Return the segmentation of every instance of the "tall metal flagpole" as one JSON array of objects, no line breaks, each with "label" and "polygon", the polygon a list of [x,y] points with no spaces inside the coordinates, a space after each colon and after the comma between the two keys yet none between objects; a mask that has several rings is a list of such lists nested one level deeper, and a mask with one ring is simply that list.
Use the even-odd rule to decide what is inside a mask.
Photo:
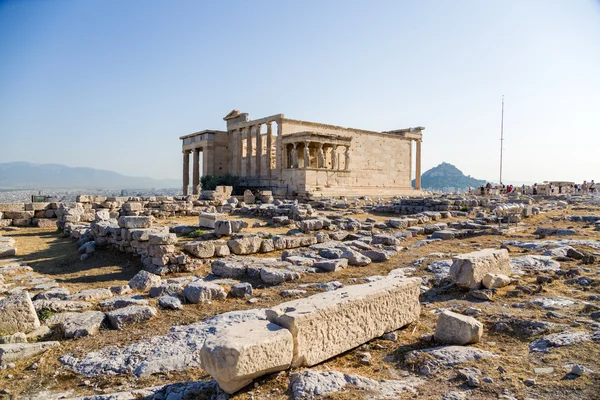
[{"label": "tall metal flagpole", "polygon": [[502,107],[501,126],[501,137],[500,142],[501,140],[500,159],[500,183],[502,186],[502,177],[503,157],[503,127],[504,107],[504,97],[502,94]]}]

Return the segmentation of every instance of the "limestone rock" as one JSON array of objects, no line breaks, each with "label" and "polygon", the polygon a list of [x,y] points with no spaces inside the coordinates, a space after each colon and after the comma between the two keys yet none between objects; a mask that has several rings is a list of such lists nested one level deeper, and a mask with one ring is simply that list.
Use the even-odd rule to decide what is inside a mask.
[{"label": "limestone rock", "polygon": [[[345,374],[335,371],[318,371],[309,369],[291,374],[289,388],[294,400],[321,398],[335,392],[343,391],[346,387],[364,391],[365,395],[360,397],[375,399],[399,399],[402,393],[408,393],[412,396],[417,394],[415,387],[422,385],[426,381],[416,378],[409,378],[405,380],[375,380],[352,374]],[[353,392],[357,395],[361,392]]]},{"label": "limestone rock", "polygon": [[150,234],[149,237],[149,244],[154,245],[172,245],[177,243],[177,238],[176,234],[172,233],[158,233],[154,234]]},{"label": "limestone rock", "polygon": [[149,291],[149,296],[154,298],[163,296],[168,295],[177,295],[181,293],[183,289],[182,284],[173,282],[172,283],[164,282],[160,285],[151,287]]},{"label": "limestone rock", "polygon": [[562,332],[547,335],[530,343],[529,348],[530,352],[547,352],[552,348],[567,346],[585,342],[591,340],[592,336],[588,333],[584,331],[566,331]]},{"label": "limestone rock", "polygon": [[83,301],[69,301],[57,299],[51,299],[49,300],[37,300],[33,301],[34,308],[38,312],[45,310],[56,312],[60,312],[81,311],[92,307],[94,305],[92,303]]},{"label": "limestone rock", "polygon": [[5,298],[0,298],[0,332],[4,335],[10,335],[18,332],[22,332],[26,333],[34,330],[40,327],[40,323],[35,309],[27,291],[22,292]]},{"label": "limestone rock", "polygon": [[132,374],[136,376],[146,376],[156,373],[162,373],[200,367],[199,350],[208,336],[214,335],[226,328],[248,320],[265,319],[265,312],[261,309],[237,311],[220,314],[192,324],[172,327],[166,335],[146,337],[137,342],[125,347],[108,346],[102,349],[88,353],[80,359],[68,354],[60,358],[61,362],[73,369],[76,373],[90,376],[124,374]]},{"label": "limestone rock", "polygon": [[184,250],[198,258],[212,258],[215,254],[215,247],[214,242],[210,241],[191,241],[193,242],[188,242],[184,244]]},{"label": "limestone rock", "polygon": [[107,314],[111,324],[116,329],[121,330],[130,325],[139,322],[151,319],[156,315],[157,311],[154,307],[148,306],[129,306],[124,308],[120,308],[112,311]]},{"label": "limestone rock", "polygon": [[186,300],[191,303],[198,303],[206,301],[215,300],[221,300],[226,298],[227,292],[220,286],[214,283],[203,281],[196,281],[189,284],[184,288],[183,293]]},{"label": "limestone rock", "polygon": [[243,298],[247,297],[251,297],[253,292],[253,289],[251,284],[246,282],[244,282],[232,286],[229,295],[232,297]]},{"label": "limestone rock", "polygon": [[473,289],[479,289],[484,276],[490,273],[506,274],[510,273],[510,265],[507,249],[494,250],[496,249],[486,249],[453,257],[453,262],[450,271],[450,278],[456,281],[457,286]]},{"label": "limestone rock", "polygon": [[489,289],[500,288],[508,285],[511,283],[511,279],[507,276],[502,274],[494,274],[488,273],[483,277],[482,283],[484,287]]},{"label": "limestone rock", "polygon": [[545,271],[555,271],[560,269],[560,263],[552,259],[552,257],[548,256],[526,255],[528,256],[516,257],[510,259],[510,264],[512,268],[516,270]]},{"label": "limestone rock", "polygon": [[50,342],[24,343],[12,344],[6,344],[0,345],[0,365],[4,365],[29,358],[42,353],[54,347],[58,347],[60,342],[52,341]]},{"label": "limestone rock", "polygon": [[144,270],[139,272],[130,280],[129,285],[132,289],[140,291],[147,291],[151,287],[160,285],[162,281],[160,276],[151,273]]},{"label": "limestone rock", "polygon": [[295,280],[300,278],[300,274],[297,272],[281,269],[269,267],[264,267],[260,269],[260,277],[262,281],[268,284],[273,285],[277,285],[282,283],[286,281]]},{"label": "limestone rock", "polygon": [[437,342],[445,344],[453,344],[462,345],[476,343],[480,340],[483,334],[483,324],[472,317],[466,316],[449,311],[443,311],[439,316],[434,337]]},{"label": "limestone rock", "polygon": [[333,259],[321,261],[318,261],[313,264],[313,267],[319,268],[323,270],[332,272],[341,269],[348,267],[348,259],[341,258],[339,259]]},{"label": "limestone rock", "polygon": [[72,301],[93,301],[102,300],[114,296],[110,289],[88,289],[72,294],[67,297],[67,300]]},{"label": "limestone rock", "polygon": [[99,311],[86,311],[88,312],[76,313],[70,313],[60,325],[65,338],[76,338],[94,335],[94,334],[98,333],[100,327],[105,318],[104,313]]},{"label": "limestone rock", "polygon": [[[420,312],[419,296],[420,278],[391,278],[372,283],[345,287],[338,290],[314,295],[306,298],[283,303],[266,311],[269,320],[290,330],[294,338],[295,345],[293,366],[311,366],[364,343],[387,332],[394,331],[418,319]],[[316,325],[320,329],[313,329]]]},{"label": "limestone rock", "polygon": [[467,362],[470,362],[482,359],[497,357],[497,356],[490,352],[475,347],[463,346],[442,346],[433,348],[413,351],[406,354],[405,359],[409,364],[419,359],[421,354],[425,354],[442,363],[443,365],[450,366]]},{"label": "limestone rock", "polygon": [[228,240],[227,244],[230,249],[231,253],[238,255],[244,255],[258,253],[260,250],[262,242],[262,238],[255,236],[251,236],[253,237],[248,237],[236,239],[232,239]]},{"label": "limestone rock", "polygon": [[119,297],[114,297],[103,301],[99,303],[100,308],[108,311],[133,305],[147,305],[148,301],[143,299],[139,299],[134,297],[124,296],[117,296]]},{"label": "limestone rock", "polygon": [[216,260],[211,263],[211,267],[212,273],[218,276],[225,278],[229,278],[238,279],[242,277],[247,274],[247,269],[246,265],[242,263],[237,261],[227,260]]},{"label": "limestone rock", "polygon": [[23,343],[27,343],[27,337],[25,333],[21,332],[18,332],[11,335],[1,336],[0,337],[0,344],[10,344]]},{"label": "limestone rock", "polygon": [[60,299],[65,299],[69,294],[70,296],[70,292],[68,289],[64,288],[57,287],[40,293],[35,296],[35,300],[39,300]]},{"label": "limestone rock", "polygon": [[121,216],[118,220],[119,227],[124,228],[150,228],[152,224],[152,216]]},{"label": "limestone rock", "polygon": [[132,292],[132,290],[130,286],[128,285],[120,285],[118,286],[113,286],[109,288],[114,295],[124,295]]},{"label": "limestone rock", "polygon": [[348,264],[352,266],[365,266],[371,263],[371,259],[368,257],[354,250],[348,249],[347,249],[342,253],[342,258],[344,258],[348,259]]},{"label": "limestone rock", "polygon": [[294,347],[292,334],[286,329],[267,321],[256,320],[242,323],[234,327],[223,329],[216,335],[207,338],[200,352],[202,368],[214,377],[224,391],[228,393],[233,393],[247,385],[255,378],[270,373],[287,369],[290,365],[292,359]]},{"label": "limestone rock", "polygon": [[158,305],[163,308],[167,309],[178,310],[183,308],[183,305],[181,301],[178,296],[172,295],[165,295],[158,298]]}]

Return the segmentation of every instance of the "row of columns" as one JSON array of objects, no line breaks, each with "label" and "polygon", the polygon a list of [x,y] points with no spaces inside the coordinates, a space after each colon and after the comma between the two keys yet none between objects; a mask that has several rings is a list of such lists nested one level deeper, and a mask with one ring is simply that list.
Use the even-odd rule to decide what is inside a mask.
[{"label": "row of columns", "polygon": [[[273,131],[272,122],[268,122],[266,136],[261,134],[262,124],[258,124],[234,130],[232,139],[233,151],[232,169],[231,173],[238,176],[259,177],[272,177],[272,172],[278,163],[274,162],[277,156],[279,143],[281,139],[281,124],[277,123],[277,136],[273,137]],[[263,139],[266,140],[265,146],[266,150],[263,155]],[[275,149],[275,155],[272,153]]]},{"label": "row of columns", "polygon": [[[183,195],[189,195],[189,186],[190,182],[189,175],[190,154],[193,153],[192,172],[192,194],[197,195],[200,193],[200,152],[203,150],[200,148],[196,148],[191,150],[183,150]],[[206,163],[207,165],[207,158],[203,151],[203,171],[206,175],[208,169]]]},{"label": "row of columns", "polygon": [[[331,149],[331,170],[339,170],[339,162],[342,160],[337,158],[337,150],[340,145],[335,144],[329,145],[328,149],[324,150],[324,143],[316,142],[318,147],[317,152],[317,163],[316,168],[326,168],[326,152]],[[304,144],[303,153],[303,164],[301,168],[306,168],[310,167],[310,141],[306,141],[304,142],[293,142],[288,163],[288,168],[299,168],[298,155],[298,150],[297,148],[299,144]],[[344,154],[345,159],[344,170],[349,170],[350,164],[350,151],[348,145],[342,145],[345,149]]]}]

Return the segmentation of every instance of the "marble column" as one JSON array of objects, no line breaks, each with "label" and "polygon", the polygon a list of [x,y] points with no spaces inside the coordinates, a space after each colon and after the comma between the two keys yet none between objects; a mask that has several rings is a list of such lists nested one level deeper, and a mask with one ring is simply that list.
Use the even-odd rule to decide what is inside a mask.
[{"label": "marble column", "polygon": [[192,194],[197,195],[199,194],[200,188],[200,174],[199,155],[200,153],[198,148],[194,148],[196,149],[193,149],[193,189]]},{"label": "marble column", "polygon": [[250,177],[248,176],[252,176],[252,161],[251,163],[252,157],[252,134],[251,127],[247,127],[246,129],[245,127],[246,149],[245,159],[246,161],[246,167],[245,176]]},{"label": "marble column", "polygon": [[261,128],[262,126],[263,125],[259,124],[255,126],[256,138],[256,146],[255,169],[255,176],[259,177],[262,175],[261,171],[262,149],[262,143]]},{"label": "marble column", "polygon": [[415,189],[420,191],[421,187],[421,140],[417,140],[416,143],[416,170]]},{"label": "marble column", "polygon": [[189,195],[189,158],[190,152],[188,151],[184,151],[183,154],[183,195],[185,196]]},{"label": "marble column", "polygon": [[280,119],[277,123],[277,127],[276,148],[276,168],[278,172],[277,176],[282,177],[283,168],[287,166],[284,165],[284,153],[285,149],[282,141],[282,135],[283,129],[282,125],[283,123]]},{"label": "marble column", "polygon": [[267,169],[266,173],[267,177],[271,177],[272,175],[272,144],[272,122],[268,122],[267,125],[267,145],[266,149],[267,161]]}]

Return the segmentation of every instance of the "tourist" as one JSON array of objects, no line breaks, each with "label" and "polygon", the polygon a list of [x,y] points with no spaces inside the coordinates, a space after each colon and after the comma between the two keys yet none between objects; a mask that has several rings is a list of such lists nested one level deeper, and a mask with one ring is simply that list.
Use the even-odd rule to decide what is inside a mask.
[{"label": "tourist", "polygon": [[533,188],[533,195],[537,195],[538,194],[537,187],[537,183],[534,183]]},{"label": "tourist", "polygon": [[591,180],[589,188],[591,196],[594,197],[595,197],[596,187],[595,181],[593,180]]}]

